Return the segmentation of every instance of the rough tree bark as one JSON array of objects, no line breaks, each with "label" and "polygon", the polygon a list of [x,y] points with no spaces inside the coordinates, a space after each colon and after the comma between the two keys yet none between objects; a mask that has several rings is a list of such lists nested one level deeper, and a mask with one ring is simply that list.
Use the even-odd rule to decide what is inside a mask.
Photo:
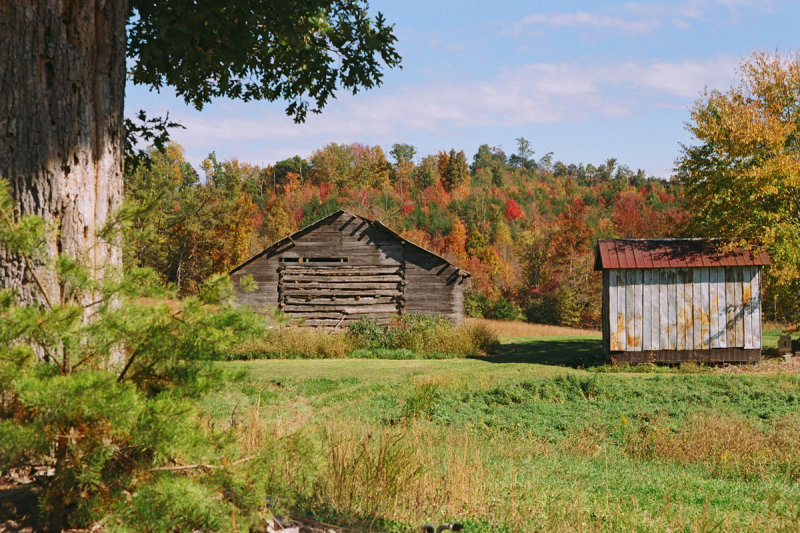
[{"label": "rough tree bark", "polygon": [[[0,0],[0,178],[9,179],[19,212],[40,215],[49,222],[47,249],[51,258],[62,252],[79,259],[92,268],[96,278],[102,278],[107,269],[121,266],[120,244],[103,242],[96,233],[122,201],[123,125],[127,0]],[[18,288],[24,302],[44,301],[23,261],[0,251],[0,288]],[[63,296],[53,272],[38,266],[37,271],[50,300],[57,303]]]}]

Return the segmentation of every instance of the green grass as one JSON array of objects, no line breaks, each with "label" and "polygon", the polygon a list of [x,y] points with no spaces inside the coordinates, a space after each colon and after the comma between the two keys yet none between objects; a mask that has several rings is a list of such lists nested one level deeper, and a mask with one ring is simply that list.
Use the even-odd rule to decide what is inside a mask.
[{"label": "green grass", "polygon": [[[281,429],[270,446],[288,446],[294,437],[316,443],[297,462],[316,465],[315,473],[279,486],[288,507],[296,513],[388,531],[410,531],[425,521],[460,519],[469,523],[468,531],[573,530],[687,531],[796,530],[800,513],[800,453],[784,442],[800,425],[800,376],[791,374],[729,374],[712,371],[685,373],[679,368],[657,368],[655,372],[604,372],[597,359],[602,347],[599,337],[554,337],[505,341],[494,356],[464,359],[412,360],[341,359],[309,360],[268,360],[224,363],[230,380],[225,388],[203,399],[202,408],[221,424],[232,423],[255,409],[264,427]],[[324,482],[336,434],[360,451],[347,466],[359,472],[358,456],[370,457],[363,439],[384,432],[398,440],[401,454],[418,454],[430,478],[411,493],[424,495],[423,501],[406,506],[396,500],[367,512],[317,489]],[[686,456],[669,452],[672,444],[686,446]],[[726,441],[725,427],[740,428]],[[441,471],[450,484],[430,472]]]}]

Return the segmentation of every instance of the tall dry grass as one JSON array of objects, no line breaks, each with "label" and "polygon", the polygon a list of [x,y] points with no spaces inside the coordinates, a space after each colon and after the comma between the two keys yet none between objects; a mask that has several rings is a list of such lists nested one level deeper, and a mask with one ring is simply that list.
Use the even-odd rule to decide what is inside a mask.
[{"label": "tall dry grass", "polygon": [[492,446],[486,447],[485,436],[468,432],[450,433],[447,429],[414,420],[395,426],[369,424],[359,420],[332,422],[321,425],[309,424],[307,418],[284,419],[277,423],[267,421],[265,410],[258,403],[247,411],[236,428],[241,455],[259,455],[263,462],[258,469],[269,471],[270,493],[283,495],[288,491],[298,495],[305,505],[333,511],[342,521],[369,529],[379,519],[400,521],[409,524],[452,520],[466,517],[497,520],[501,514],[504,523],[528,524],[531,507],[522,503],[526,492],[541,489],[519,481],[512,463],[521,456],[536,456],[545,453],[545,442],[532,438],[512,439],[499,434]]},{"label": "tall dry grass", "polygon": [[282,358],[343,358],[354,349],[348,338],[344,335],[331,333],[321,329],[294,327],[277,327],[265,330],[259,337],[244,340],[231,351],[231,359]]},{"label": "tall dry grass", "polygon": [[[607,435],[587,429],[557,445],[533,436],[467,431],[456,432],[415,417],[396,425],[373,424],[357,419],[315,423],[302,413],[282,417],[277,423],[268,419],[266,410],[256,403],[235,427],[242,454],[259,458],[243,467],[272,495],[281,496],[289,511],[293,508],[324,510],[355,530],[373,530],[379,520],[395,521],[413,526],[468,518],[520,531],[621,531],[650,530],[735,531],[740,526],[718,510],[692,507],[666,498],[662,512],[654,516],[631,495],[616,496],[613,486],[599,487],[606,496],[597,498],[597,487],[556,487],[541,484],[542,480],[526,474],[523,464],[560,455],[575,457],[599,457],[615,453]],[[800,425],[797,417],[783,419],[764,430],[740,418],[713,414],[697,414],[679,431],[671,431],[659,422],[631,437],[626,450],[643,461],[659,459],[707,464],[719,475],[759,476],[771,471],[800,473],[796,443]],[[772,514],[752,517],[750,528],[775,530],[792,521],[791,515],[800,517],[800,505],[782,501]]]},{"label": "tall dry grass", "polygon": [[600,335],[601,331],[584,329],[577,329],[559,326],[513,321],[506,321],[477,318],[467,318],[464,323],[468,325],[481,326],[487,328],[494,332],[498,337],[505,338],[539,337],[550,336],[570,336],[593,335]]},{"label": "tall dry grass", "polygon": [[488,354],[499,342],[491,327],[478,323],[453,327],[447,319],[428,319],[418,320],[419,315],[408,315],[396,325],[388,329],[375,322],[366,324],[371,328],[367,333],[353,334],[352,330],[346,333],[335,333],[325,329],[296,327],[273,327],[252,338],[243,339],[230,352],[229,359],[288,358],[341,358],[355,354],[359,357],[385,357],[385,350],[408,350],[407,357],[436,355],[453,357]]},{"label": "tall dry grass", "polygon": [[666,418],[658,420],[626,443],[628,450],[637,456],[647,458],[663,458],[678,462],[703,464],[709,467],[716,476],[738,476],[746,479],[761,478],[771,473],[786,474],[793,482],[800,481],[800,447],[797,440],[800,435],[800,415],[788,416],[774,421],[764,429],[755,423],[739,416],[713,412],[694,414],[679,431],[672,430]]}]

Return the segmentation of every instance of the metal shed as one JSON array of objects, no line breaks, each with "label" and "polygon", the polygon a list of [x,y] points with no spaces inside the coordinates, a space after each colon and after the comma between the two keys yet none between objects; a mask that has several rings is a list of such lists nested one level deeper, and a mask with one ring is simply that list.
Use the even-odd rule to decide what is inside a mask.
[{"label": "metal shed", "polygon": [[594,269],[603,271],[603,331],[604,349],[607,359],[619,362],[670,362],[693,361],[716,362],[759,361],[761,357],[761,267],[772,263],[765,251],[756,253],[741,247],[733,247],[718,239],[619,239],[598,241]]},{"label": "metal shed", "polygon": [[260,310],[278,308],[291,316],[304,319],[308,326],[340,327],[363,316],[374,317],[384,324],[405,313],[445,315],[456,324],[462,323],[464,315],[463,292],[465,280],[471,275],[438,255],[407,240],[378,221],[374,221],[343,211],[338,211],[278,241],[230,272],[235,288],[243,276],[250,274],[259,286],[254,293],[241,292],[236,295],[238,303]]}]

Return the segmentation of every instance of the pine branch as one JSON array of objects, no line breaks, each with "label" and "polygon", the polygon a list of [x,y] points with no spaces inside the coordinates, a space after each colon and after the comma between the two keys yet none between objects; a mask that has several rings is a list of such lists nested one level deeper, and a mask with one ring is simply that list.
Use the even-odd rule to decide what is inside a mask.
[{"label": "pine branch", "polygon": [[201,469],[210,470],[226,467],[235,466],[249,461],[257,457],[257,455],[252,455],[237,460],[227,465],[201,464],[183,465],[156,467],[151,469],[151,471],[184,471]]}]

